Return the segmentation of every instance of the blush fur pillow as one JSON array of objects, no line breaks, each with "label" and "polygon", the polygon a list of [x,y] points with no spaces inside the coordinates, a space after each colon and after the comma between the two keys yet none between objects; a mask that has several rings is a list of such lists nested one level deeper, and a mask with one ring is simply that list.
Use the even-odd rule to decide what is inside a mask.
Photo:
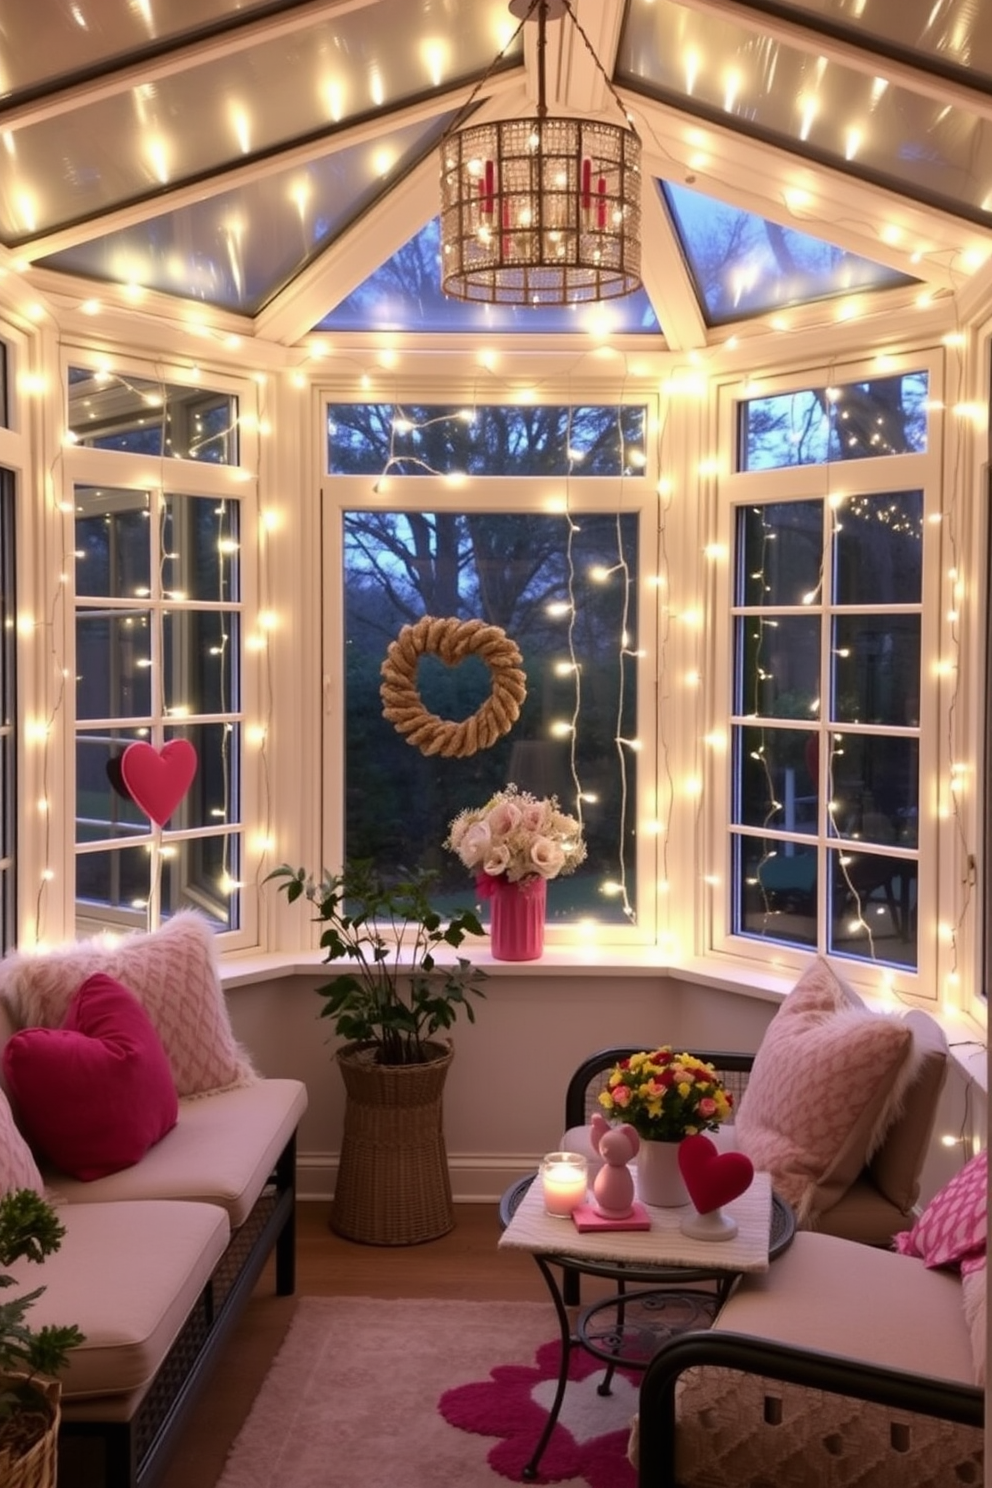
[{"label": "blush fur pillow", "polygon": [[194,911],[182,911],[155,931],[83,940],[39,954],[13,953],[0,961],[0,996],[7,1002],[19,1027],[61,1027],[76,992],[89,977],[101,971],[125,985],[144,1007],[165,1050],[178,1095],[195,1096],[252,1083],[257,1077],[247,1056],[234,1039],[218,973],[214,934],[205,917]]},{"label": "blush fur pillow", "polygon": [[832,1207],[855,1181],[901,1106],[903,1092],[912,1077],[912,1032],[902,1019],[870,1012],[821,957],[804,973],[779,1008],[760,1045],[735,1119],[737,1146],[761,1169],[770,1172],[775,1189],[795,1208],[800,1225],[815,1226],[817,1216]]}]

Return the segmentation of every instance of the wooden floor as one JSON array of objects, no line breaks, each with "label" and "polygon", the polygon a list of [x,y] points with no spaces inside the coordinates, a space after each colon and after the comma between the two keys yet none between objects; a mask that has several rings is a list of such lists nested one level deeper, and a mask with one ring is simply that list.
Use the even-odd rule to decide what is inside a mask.
[{"label": "wooden floor", "polygon": [[[547,1291],[532,1258],[526,1254],[496,1248],[500,1231],[496,1204],[455,1206],[456,1228],[448,1235],[424,1245],[405,1247],[370,1247],[343,1240],[329,1230],[330,1205],[305,1202],[298,1207],[297,1296],[445,1297],[458,1299],[548,1301]],[[295,1300],[275,1297],[271,1264],[265,1273],[160,1484],[160,1488],[215,1488],[228,1452],[290,1323]]]}]

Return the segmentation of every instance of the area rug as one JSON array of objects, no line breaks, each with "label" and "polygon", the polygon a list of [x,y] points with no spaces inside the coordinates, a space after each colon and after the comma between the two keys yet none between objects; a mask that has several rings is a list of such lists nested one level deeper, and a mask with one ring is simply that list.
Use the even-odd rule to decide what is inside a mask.
[{"label": "area rug", "polygon": [[[558,1354],[551,1304],[345,1298],[302,1298],[284,1341],[228,1458],[217,1488],[402,1488],[505,1488],[508,1479],[520,1482],[553,1396]],[[611,1396],[598,1396],[595,1387],[604,1367],[575,1349],[562,1413],[543,1458],[536,1482],[569,1484],[577,1488],[634,1488],[635,1476],[625,1457],[630,1419],[636,1409],[636,1381],[618,1375]]]}]

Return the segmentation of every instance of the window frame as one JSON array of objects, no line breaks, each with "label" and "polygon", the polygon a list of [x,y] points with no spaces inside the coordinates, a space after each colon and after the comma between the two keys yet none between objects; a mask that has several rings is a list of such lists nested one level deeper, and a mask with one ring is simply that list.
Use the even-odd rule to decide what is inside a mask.
[{"label": "window frame", "polygon": [[[345,718],[345,684],[340,647],[344,632],[343,513],[350,510],[463,511],[470,500],[473,510],[490,513],[567,512],[637,513],[640,562],[638,581],[639,626],[637,668],[638,756],[634,819],[638,826],[634,850],[636,878],[636,924],[548,925],[546,945],[651,946],[659,942],[665,908],[655,891],[658,869],[658,836],[643,824],[654,822],[658,807],[656,702],[658,655],[658,587],[654,580],[657,540],[657,460],[654,451],[658,401],[642,392],[623,397],[613,390],[583,388],[581,392],[543,384],[540,398],[474,400],[496,404],[595,405],[646,407],[645,468],[638,474],[608,476],[470,476],[456,480],[428,474],[389,476],[387,490],[380,495],[370,475],[331,475],[327,473],[326,434],[329,406],[356,401],[353,389],[320,388],[321,543],[324,596],[322,638],[325,698],[322,749],[324,792],[322,863],[339,865],[344,854],[343,823],[329,803],[341,799],[344,786],[344,736],[334,723]],[[463,407],[464,394],[431,388],[429,398],[420,390],[390,387],[390,401],[397,405],[425,402]],[[451,817],[473,802],[452,801]],[[444,837],[448,822],[438,823],[439,842]]]},{"label": "window frame", "polygon": [[[877,993],[881,988],[935,1001],[947,967],[934,929],[952,913],[955,897],[944,856],[937,785],[946,766],[947,692],[938,675],[944,640],[942,605],[946,610],[942,521],[947,477],[943,404],[949,379],[942,352],[929,348],[885,356],[884,365],[866,360],[777,372],[770,376],[720,379],[714,394],[719,470],[715,483],[714,543],[726,559],[718,565],[711,616],[713,675],[707,701],[712,732],[722,736],[722,747],[709,751],[706,789],[710,801],[705,838],[705,875],[710,884],[700,929],[708,953],[778,973],[800,971],[812,953],[827,956],[850,982]],[[856,488],[859,494],[914,489],[923,491],[923,569],[921,603],[919,755],[918,924],[916,969],[855,959],[827,951],[827,887],[821,874],[818,887],[817,946],[810,949],[734,932],[732,903],[733,725],[747,720],[733,712],[735,652],[734,627],[742,608],[734,603],[735,516],[740,506],[830,498]],[[927,452],[748,471],[736,470],[741,405],[752,398],[911,372],[924,369],[930,376]],[[813,834],[821,855],[844,842]],[[820,613],[830,615],[828,595]]]},{"label": "window frame", "polygon": [[[237,441],[241,465],[94,448],[68,441],[61,458],[57,541],[62,545],[66,600],[62,637],[65,676],[75,677],[74,494],[76,486],[110,487],[157,493],[158,499],[196,497],[238,503],[240,598],[229,607],[240,616],[240,654],[231,661],[232,677],[241,688],[237,703],[221,715],[240,729],[241,754],[234,770],[240,789],[240,814],[232,816],[227,828],[238,843],[237,903],[233,928],[218,928],[218,938],[225,951],[259,944],[258,896],[249,890],[260,866],[264,835],[257,825],[267,815],[262,774],[252,761],[259,752],[248,743],[249,729],[260,717],[267,649],[258,622],[258,500],[259,424],[257,383],[213,369],[208,371],[161,364],[150,366],[133,357],[114,359],[114,373],[170,385],[187,384],[203,398],[214,392],[238,398]],[[76,734],[93,724],[76,718],[74,692],[69,686],[63,700],[67,721],[63,789],[64,852],[69,865],[61,909],[69,936],[88,930],[85,912],[76,900],[74,864],[81,851],[75,840],[76,796]],[[69,366],[103,370],[105,363],[90,350],[78,347],[62,349],[60,393],[65,420]],[[121,929],[150,928],[155,920],[152,911],[119,912],[107,905],[94,929],[117,920]],[[174,831],[166,826],[164,842],[195,842],[218,833],[206,826]],[[147,833],[105,841],[104,851],[143,844],[155,834],[151,822]],[[179,602],[161,597],[161,610],[228,609],[213,602]],[[175,720],[156,712],[153,699],[151,742],[156,743]],[[207,908],[200,887],[189,888],[189,907]],[[221,714],[194,714],[194,722],[217,722]]]}]

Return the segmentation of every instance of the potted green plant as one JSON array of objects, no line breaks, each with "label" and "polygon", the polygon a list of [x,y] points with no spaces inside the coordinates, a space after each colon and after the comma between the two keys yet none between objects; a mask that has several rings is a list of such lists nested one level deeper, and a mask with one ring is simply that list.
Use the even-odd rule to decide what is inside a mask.
[{"label": "potted green plant", "polygon": [[[78,1327],[46,1325],[34,1331],[26,1321],[30,1309],[45,1289],[41,1287],[0,1302],[0,1481],[8,1488],[55,1488],[60,1385],[53,1377],[62,1369],[70,1350],[84,1341]],[[32,1189],[17,1189],[0,1196],[0,1265],[7,1266],[22,1257],[38,1263],[59,1249],[65,1230],[54,1208]],[[10,1273],[0,1273],[0,1291],[18,1284]]]},{"label": "potted green plant", "polygon": [[475,1022],[472,998],[485,996],[478,984],[486,974],[463,955],[443,965],[436,958],[445,947],[457,951],[468,935],[485,933],[474,911],[462,908],[443,918],[430,898],[438,875],[431,869],[405,870],[390,880],[368,860],[349,860],[341,872],[316,879],[305,870],[283,864],[270,874],[291,903],[304,897],[315,908],[325,960],[349,965],[317,990],[324,1003],[319,1016],[330,1019],[342,1045],[334,1052],[346,1090],[345,1120],[331,1222],[336,1233],[370,1244],[408,1244],[436,1238],[453,1228],[454,1216],[443,1131],[443,1086],[454,1054],[448,1032],[460,1014]]}]

